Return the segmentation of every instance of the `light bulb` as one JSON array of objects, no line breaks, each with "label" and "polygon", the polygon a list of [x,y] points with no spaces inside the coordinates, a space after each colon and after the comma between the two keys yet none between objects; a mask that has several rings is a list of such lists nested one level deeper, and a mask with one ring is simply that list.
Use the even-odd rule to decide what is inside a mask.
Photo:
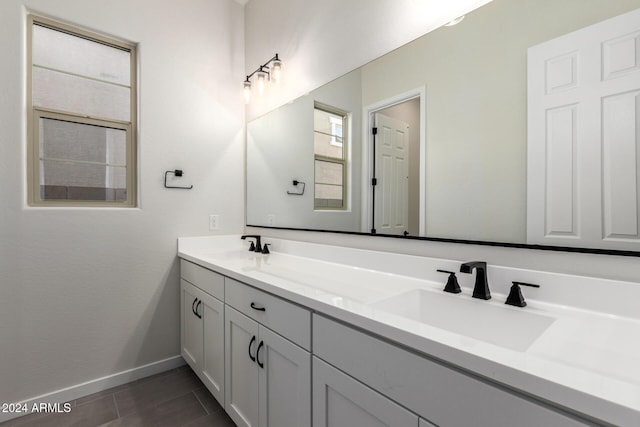
[{"label": "light bulb", "polygon": [[257,82],[258,90],[259,94],[263,94],[265,89],[266,73],[262,71],[260,71],[256,74],[257,78]]},{"label": "light bulb", "polygon": [[249,104],[251,97],[251,82],[247,79],[244,83],[243,93],[246,105],[247,104]]},{"label": "light bulb", "polygon": [[272,62],[272,77],[276,84],[279,85],[280,83],[281,78],[282,74],[282,62],[277,59]]}]

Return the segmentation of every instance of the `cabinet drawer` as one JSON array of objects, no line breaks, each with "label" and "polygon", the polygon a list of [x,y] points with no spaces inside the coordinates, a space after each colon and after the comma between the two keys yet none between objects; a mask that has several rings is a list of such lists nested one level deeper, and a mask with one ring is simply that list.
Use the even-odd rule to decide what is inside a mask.
[{"label": "cabinet drawer", "polygon": [[181,260],[181,277],[192,284],[209,294],[217,298],[222,301],[224,301],[224,276],[185,260]]},{"label": "cabinet drawer", "polygon": [[311,315],[309,311],[289,302],[229,278],[225,276],[225,289],[226,303],[246,315],[271,329],[307,350],[311,349]]},{"label": "cabinet drawer", "polygon": [[587,425],[569,415],[482,381],[382,340],[328,319],[314,314],[313,319],[313,346],[315,355],[423,417],[442,427],[452,426],[503,427],[532,427],[547,426],[562,427]]}]

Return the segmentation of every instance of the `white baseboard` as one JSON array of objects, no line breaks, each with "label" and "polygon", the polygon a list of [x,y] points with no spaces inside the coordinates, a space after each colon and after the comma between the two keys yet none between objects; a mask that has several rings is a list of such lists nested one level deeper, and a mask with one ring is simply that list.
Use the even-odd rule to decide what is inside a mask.
[{"label": "white baseboard", "polygon": [[[20,402],[20,405],[25,405],[30,408],[37,403],[62,403],[67,402],[95,393],[105,390],[162,372],[182,366],[186,363],[181,355],[169,358],[93,380],[45,394]],[[26,414],[24,413],[4,413],[0,412],[0,423]]]}]

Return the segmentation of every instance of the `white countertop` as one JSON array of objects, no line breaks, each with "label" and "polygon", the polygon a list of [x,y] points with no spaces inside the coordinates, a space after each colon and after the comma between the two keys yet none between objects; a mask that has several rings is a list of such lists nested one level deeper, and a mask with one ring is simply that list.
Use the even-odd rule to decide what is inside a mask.
[{"label": "white countertop", "polygon": [[[460,262],[272,239],[268,239],[272,253],[267,256],[247,251],[247,243],[234,236],[179,238],[178,251],[179,257],[371,332],[446,362],[572,411],[620,426],[640,426],[640,310],[636,309],[640,296],[640,284],[490,266],[488,272],[493,298],[488,301],[471,298],[472,275],[458,274],[463,293],[455,295],[441,292],[448,276],[434,272],[437,268],[459,272]],[[441,304],[464,307],[464,312],[479,318],[462,320],[487,325],[488,334],[504,317],[507,330],[499,336],[474,338],[474,329],[458,333],[390,312],[385,304],[395,298],[420,294],[429,302],[430,295]],[[512,279],[541,284],[540,291],[523,288],[528,305],[524,308],[503,305]],[[531,341],[505,342],[506,337],[520,338],[517,328],[526,326],[528,320],[553,319],[545,324],[542,332],[533,334]]]}]

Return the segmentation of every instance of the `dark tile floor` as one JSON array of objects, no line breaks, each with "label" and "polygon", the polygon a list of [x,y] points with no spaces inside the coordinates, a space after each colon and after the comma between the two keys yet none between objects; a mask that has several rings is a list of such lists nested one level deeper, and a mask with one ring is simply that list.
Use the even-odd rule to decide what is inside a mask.
[{"label": "dark tile floor", "polygon": [[209,426],[214,427],[236,427],[233,422],[189,367],[185,366],[175,369],[81,398],[71,402],[72,409],[69,413],[55,414],[33,414],[0,423],[0,427],[98,427],[145,427],[157,426],[176,427],[180,426],[191,427]]}]

